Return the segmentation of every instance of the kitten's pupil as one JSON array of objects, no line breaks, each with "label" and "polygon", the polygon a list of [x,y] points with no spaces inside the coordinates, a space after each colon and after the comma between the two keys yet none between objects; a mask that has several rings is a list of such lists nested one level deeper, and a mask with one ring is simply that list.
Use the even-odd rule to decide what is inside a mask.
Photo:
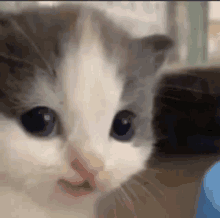
[{"label": "kitten's pupil", "polygon": [[131,122],[130,124],[129,120],[121,119],[123,120],[119,119],[115,119],[113,128],[114,128],[115,133],[119,136],[123,136],[124,135],[128,132],[131,127]]},{"label": "kitten's pupil", "polygon": [[118,140],[123,141],[127,141],[131,140],[135,132],[134,130],[133,121],[134,117],[135,119],[135,115],[133,112],[126,110],[122,110],[124,111],[119,111],[116,115],[114,119],[112,128],[111,132],[111,136]]},{"label": "kitten's pupil", "polygon": [[32,134],[39,136],[47,136],[51,134],[54,128],[55,124],[55,113],[52,109],[45,107],[36,107],[22,115],[21,116],[21,120],[22,124],[26,130],[27,131]]}]

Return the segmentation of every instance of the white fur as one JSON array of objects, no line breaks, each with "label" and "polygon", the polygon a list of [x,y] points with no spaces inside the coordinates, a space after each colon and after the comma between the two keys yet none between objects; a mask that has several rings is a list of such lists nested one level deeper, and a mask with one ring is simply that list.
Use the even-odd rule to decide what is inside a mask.
[{"label": "white fur", "polygon": [[[58,69],[59,80],[54,88],[55,94],[49,87],[44,80],[36,79],[33,91],[36,96],[34,104],[37,104],[37,99],[39,99],[39,104],[54,109],[60,117],[66,132],[65,140],[58,137],[50,139],[42,139],[34,137],[26,133],[24,129],[14,120],[5,117],[1,114],[0,121],[1,155],[0,170],[1,182],[0,195],[1,212],[4,218],[19,217],[25,218],[46,217],[44,218],[67,217],[74,217],[81,218],[93,216],[93,206],[96,200],[100,196],[100,192],[96,192],[83,198],[75,198],[63,193],[55,187],[58,179],[63,178],[76,180],[83,179],[71,169],[70,164],[74,159],[76,154],[83,160],[86,168],[96,175],[96,181],[99,187],[104,187],[106,191],[117,187],[132,175],[143,168],[146,157],[141,149],[132,146],[132,142],[128,143],[119,142],[109,136],[110,130],[114,116],[121,107],[119,99],[121,95],[123,86],[122,81],[118,78],[116,73],[118,68],[117,64],[112,64],[105,58],[103,48],[99,39],[99,34],[92,30],[89,17],[86,21],[86,26],[81,39],[79,51],[71,50],[71,44],[68,44],[68,49],[66,55],[60,69]],[[13,183],[19,181],[21,183]]]}]

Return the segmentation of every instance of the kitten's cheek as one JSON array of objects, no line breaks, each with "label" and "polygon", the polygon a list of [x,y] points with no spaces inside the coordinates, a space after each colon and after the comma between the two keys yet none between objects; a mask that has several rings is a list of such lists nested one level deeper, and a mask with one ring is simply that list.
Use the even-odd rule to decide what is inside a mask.
[{"label": "kitten's cheek", "polygon": [[103,192],[108,191],[109,191],[113,188],[111,183],[110,180],[111,182],[111,177],[109,172],[105,171],[100,171],[96,177],[95,179],[96,185],[99,191]]},{"label": "kitten's cheek", "polygon": [[68,172],[68,166],[66,162],[65,163],[66,164],[63,164],[62,172],[60,173],[65,174]]}]

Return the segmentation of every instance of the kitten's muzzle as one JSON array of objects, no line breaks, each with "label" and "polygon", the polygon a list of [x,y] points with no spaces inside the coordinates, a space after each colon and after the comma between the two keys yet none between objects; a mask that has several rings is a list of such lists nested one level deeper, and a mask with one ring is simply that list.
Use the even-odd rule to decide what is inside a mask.
[{"label": "kitten's muzzle", "polygon": [[[106,186],[107,182],[102,181],[109,180],[109,176],[106,171],[101,171],[98,173],[91,172],[85,168],[81,162],[77,159],[75,159],[71,164],[71,168],[68,174],[68,177],[67,175],[60,179],[57,183],[59,187],[63,192],[71,195],[75,197],[80,197],[80,196],[89,194],[95,191],[102,191],[100,192],[106,191]],[[77,180],[74,176],[75,172],[77,172],[80,176],[82,178]]]},{"label": "kitten's muzzle", "polygon": [[80,160],[76,159],[71,163],[71,168],[73,168],[69,170],[72,171],[71,173],[77,172],[80,176],[83,179],[81,180],[77,180],[71,177],[67,178],[64,177],[62,178],[57,182],[59,186],[62,191],[76,197],[80,197],[80,196],[89,194],[95,190],[96,189],[96,185],[94,181],[94,176],[93,174],[88,172],[79,161]]}]

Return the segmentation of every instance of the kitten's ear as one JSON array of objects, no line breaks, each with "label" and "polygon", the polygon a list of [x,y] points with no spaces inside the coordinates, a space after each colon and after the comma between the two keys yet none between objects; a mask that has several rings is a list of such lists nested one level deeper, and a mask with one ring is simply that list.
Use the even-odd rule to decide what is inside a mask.
[{"label": "kitten's ear", "polygon": [[139,39],[134,40],[130,45],[131,52],[133,57],[138,60],[142,59],[143,60],[144,59],[152,64],[154,64],[155,70],[156,71],[163,63],[169,50],[174,47],[174,41],[166,35],[161,35],[157,34],[147,37],[146,37]]},{"label": "kitten's ear", "polygon": [[155,53],[156,52],[163,50],[166,51],[173,47],[174,43],[172,39],[169,37],[165,35],[152,35],[152,36],[141,39],[141,42],[143,49],[148,48],[150,45]]}]

